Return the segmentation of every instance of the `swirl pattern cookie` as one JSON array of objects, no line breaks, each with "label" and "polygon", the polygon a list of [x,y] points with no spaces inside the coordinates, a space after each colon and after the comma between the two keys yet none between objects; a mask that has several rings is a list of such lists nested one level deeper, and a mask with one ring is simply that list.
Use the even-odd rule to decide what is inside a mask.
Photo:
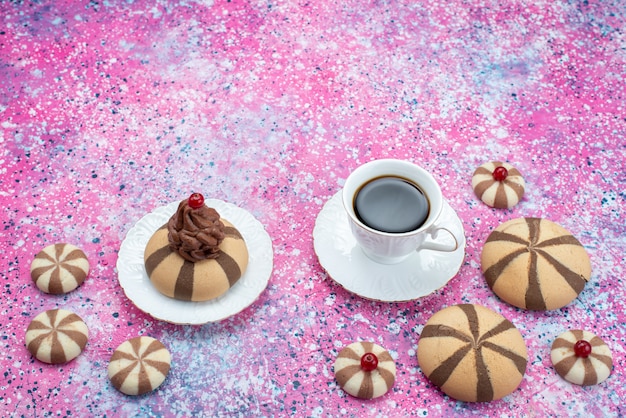
[{"label": "swirl pattern cookie", "polygon": [[27,348],[32,355],[39,360],[46,363],[55,364],[65,363],[77,357],[84,349],[88,340],[88,328],[82,319],[74,313],[63,309],[52,309],[39,314],[32,320],[27,329],[25,336],[25,341]]},{"label": "swirl pattern cookie", "polygon": [[159,229],[150,239],[146,247],[144,258],[147,273],[152,283],[158,291],[165,295],[179,300],[196,301],[205,301],[219,297],[231,288],[240,278],[246,270],[248,262],[248,253],[246,245],[239,231],[227,221],[223,219],[225,236],[220,246],[218,257],[192,262],[185,259],[169,247],[168,232],[166,225]]},{"label": "swirl pattern cookie", "polygon": [[334,369],[335,377],[339,385],[344,391],[352,396],[365,399],[375,398],[383,395],[394,385],[396,374],[396,367],[393,359],[386,349],[376,344],[369,342],[356,342],[347,346],[340,351],[334,363]]},{"label": "swirl pattern cookie", "polygon": [[151,337],[141,336],[125,341],[115,350],[109,362],[108,373],[109,378],[116,389],[128,395],[142,395],[155,389],[163,383],[170,369],[171,359],[170,353],[161,342]]},{"label": "swirl pattern cookie", "polygon": [[483,164],[474,171],[472,178],[472,186],[475,193],[484,203],[491,207],[500,208],[511,208],[519,202],[525,193],[525,182],[521,172],[511,165],[505,162],[495,161]]},{"label": "swirl pattern cookie", "polygon": [[445,308],[434,314],[427,322],[420,336],[417,355],[419,364],[425,375],[446,394],[455,399],[468,402],[486,402],[502,398],[515,390],[521,382],[527,366],[527,350],[521,334],[513,324],[498,313],[479,305],[463,304]]},{"label": "swirl pattern cookie", "polygon": [[561,308],[569,303],[580,294],[591,275],[591,266],[589,257],[581,243],[568,231],[556,223],[540,218],[519,218],[502,223],[490,234],[483,248],[481,256],[481,267],[488,285],[501,299],[517,307],[532,310],[549,310]]},{"label": "swirl pattern cookie", "polygon": [[607,379],[611,373],[613,365],[612,358],[612,354],[609,348],[602,339],[587,331],[581,330],[571,330],[563,333],[556,338],[551,347],[551,359],[557,373],[567,381],[575,384],[584,386],[593,385],[600,383]]},{"label": "swirl pattern cookie", "polygon": [[31,264],[31,278],[36,285],[41,291],[52,294],[63,294],[73,290],[83,283],[89,272],[89,262],[84,252],[77,247],[73,245],[65,243],[58,243],[46,247],[38,253]]}]

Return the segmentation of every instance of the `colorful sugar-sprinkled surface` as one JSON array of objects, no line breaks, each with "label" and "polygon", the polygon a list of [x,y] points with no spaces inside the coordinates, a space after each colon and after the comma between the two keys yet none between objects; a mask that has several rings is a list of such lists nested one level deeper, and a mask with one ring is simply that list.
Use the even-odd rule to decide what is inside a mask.
[{"label": "colorful sugar-sprinkled surface", "polygon": [[[626,12],[622,1],[361,1],[111,0],[102,2],[4,1],[0,5],[0,196],[3,206],[0,265],[2,279],[0,400],[5,414],[17,416],[215,416],[389,416],[512,415],[625,416],[626,292],[624,282],[626,243],[626,124],[625,120]],[[401,303],[376,302],[348,293],[323,271],[313,249],[312,232],[317,215],[354,167],[378,157],[410,160],[429,170],[440,182],[443,194],[462,220],[467,240],[465,259],[459,272],[445,287],[420,300]],[[115,271],[119,246],[134,223],[155,208],[186,197],[193,190],[238,205],[256,216],[272,238],[275,266],[267,288],[252,305],[236,316],[198,327],[163,323],[138,310],[123,294]],[[466,404],[447,398],[423,376],[415,356],[421,330],[430,315],[444,307],[464,302],[479,303],[501,313],[518,327],[528,346],[529,366],[520,387],[504,399],[484,404]],[[480,253],[487,236],[500,222],[520,216],[546,217],[572,231],[589,253],[593,270],[590,282],[576,299],[562,309],[546,312],[521,311],[499,300],[488,287],[480,271]],[[397,362],[398,375],[392,391],[371,402],[346,396],[333,380],[332,364],[340,349],[356,340],[370,340],[387,348]],[[155,391],[138,397],[125,396],[112,387],[106,372],[111,353],[122,341],[140,335],[158,337],[172,353],[172,368],[165,382]],[[586,329],[601,337],[613,351],[615,369],[605,382],[588,388],[569,384],[557,375],[550,362],[550,345],[557,335],[571,328]],[[32,358],[24,345],[25,329],[38,312],[54,308],[70,309],[84,319],[91,333],[84,353],[65,365],[47,365]],[[91,264],[90,276],[77,290],[62,296],[43,294],[30,281],[29,266],[37,251],[55,242],[68,242],[83,248]],[[473,169],[490,160],[509,161],[525,175],[527,191],[521,202],[510,210],[490,209],[475,196],[470,185]]]}]

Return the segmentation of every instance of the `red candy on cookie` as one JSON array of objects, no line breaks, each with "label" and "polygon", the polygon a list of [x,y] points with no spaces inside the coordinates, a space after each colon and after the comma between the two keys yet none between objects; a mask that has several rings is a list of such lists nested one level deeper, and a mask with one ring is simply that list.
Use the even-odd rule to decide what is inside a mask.
[{"label": "red candy on cookie", "polygon": [[571,330],[563,333],[558,336],[553,343],[551,349],[551,359],[557,373],[568,382],[584,386],[593,385],[600,383],[607,379],[611,373],[613,365],[611,352],[609,348],[602,339],[587,331],[583,330]]}]

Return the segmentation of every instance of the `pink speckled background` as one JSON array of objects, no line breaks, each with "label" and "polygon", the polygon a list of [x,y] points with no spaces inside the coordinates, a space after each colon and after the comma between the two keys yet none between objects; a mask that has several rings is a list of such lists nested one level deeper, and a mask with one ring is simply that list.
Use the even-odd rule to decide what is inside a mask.
[{"label": "pink speckled background", "polygon": [[[626,85],[626,9],[622,0],[454,1],[328,1],[113,0],[109,1],[5,1],[0,3],[0,194],[3,207],[0,265],[2,283],[0,404],[12,416],[394,416],[498,415],[503,416],[625,416],[626,291],[624,283],[626,243]],[[423,165],[439,180],[444,194],[463,222],[468,243],[461,271],[442,289],[420,300],[404,303],[371,302],[347,292],[324,273],[313,250],[312,231],[317,214],[357,165],[383,156],[404,159]],[[250,210],[272,237],[275,259],[268,287],[254,304],[235,317],[201,326],[180,326],[160,322],[136,309],[119,287],[115,265],[120,244],[136,221],[156,207],[186,197],[192,189]],[[429,316],[443,307],[464,302],[480,303],[506,316],[520,329],[529,350],[528,370],[519,389],[504,399],[484,404],[457,403],[433,387],[421,372],[415,357],[420,332]],[[550,312],[525,312],[504,303],[491,293],[480,273],[480,252],[488,233],[503,221],[522,216],[543,216],[568,228],[589,251],[593,277],[579,297],[566,307]],[[399,368],[395,387],[382,398],[368,402],[348,397],[334,382],[331,364],[341,347],[361,338],[388,347]],[[128,398],[111,387],[106,370],[111,351],[123,340],[139,335],[158,337],[172,352],[172,370],[156,392]],[[24,331],[35,314],[58,306],[72,310],[84,318],[92,334],[84,353],[69,364],[50,366],[33,359],[24,346]],[[614,354],[614,372],[603,384],[578,387],[562,380],[550,365],[550,345],[558,334],[569,328],[586,328],[604,339]],[[31,258],[45,246],[62,240],[83,248],[92,264],[89,278],[79,289],[64,296],[43,295],[29,280]],[[494,158],[509,161],[525,174],[528,193],[513,210],[493,210],[476,199],[470,186],[470,175],[477,166]]]}]

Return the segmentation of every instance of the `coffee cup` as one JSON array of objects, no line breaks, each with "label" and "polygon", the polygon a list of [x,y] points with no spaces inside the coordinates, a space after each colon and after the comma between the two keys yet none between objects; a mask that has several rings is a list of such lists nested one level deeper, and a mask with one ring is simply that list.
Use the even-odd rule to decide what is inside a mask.
[{"label": "coffee cup", "polygon": [[[452,252],[458,248],[458,241],[452,232],[441,225],[440,216],[444,206],[444,200],[440,187],[432,175],[422,168],[408,161],[393,159],[380,159],[363,164],[354,170],[347,178],[342,193],[342,200],[349,219],[352,234],[363,251],[373,261],[384,264],[395,264],[401,262],[416,251],[429,250]],[[442,239],[442,232],[453,239]]]}]

